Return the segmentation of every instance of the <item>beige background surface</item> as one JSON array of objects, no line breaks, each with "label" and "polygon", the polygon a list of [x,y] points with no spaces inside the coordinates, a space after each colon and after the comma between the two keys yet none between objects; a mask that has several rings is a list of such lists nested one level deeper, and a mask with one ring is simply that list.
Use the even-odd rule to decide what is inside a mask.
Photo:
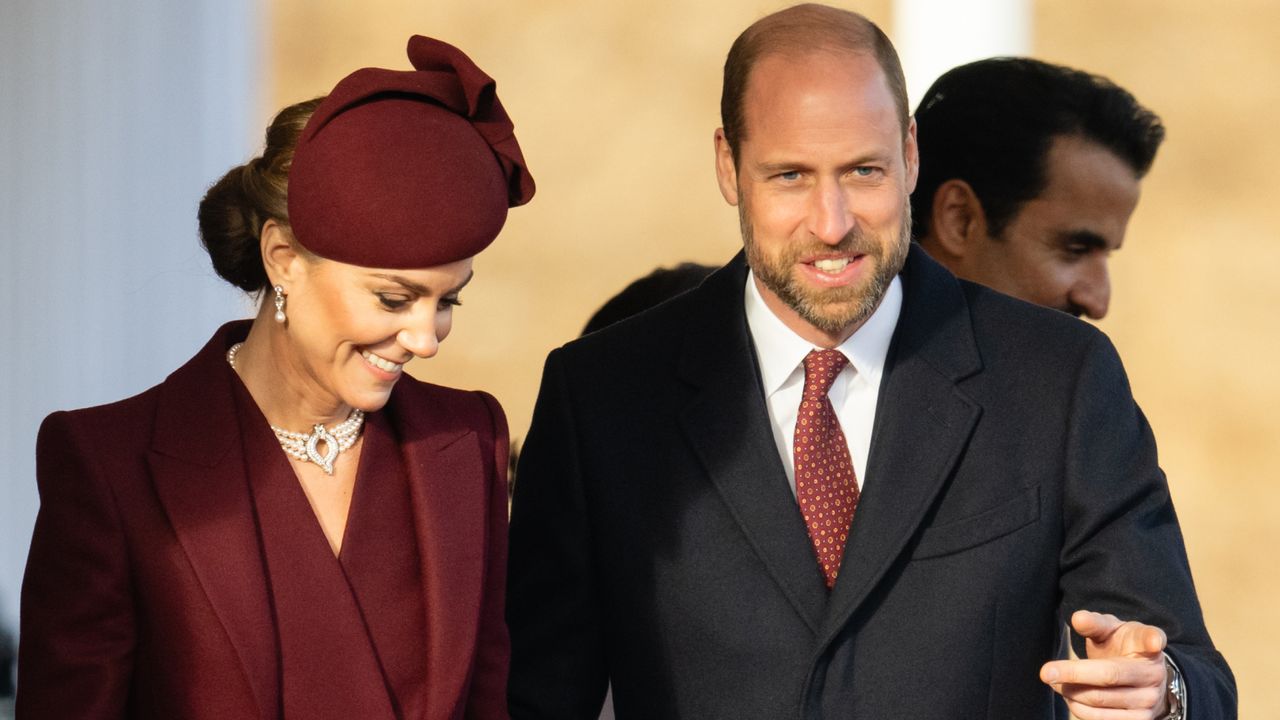
[{"label": "beige background surface", "polygon": [[[1277,323],[1271,313],[1280,303],[1280,245],[1277,241],[1280,137],[1270,128],[1280,110],[1279,5],[1265,0],[1232,0],[1211,4],[1189,0],[1038,0],[1034,10],[1036,55],[1110,76],[1163,116],[1170,135],[1147,181],[1124,248],[1115,258],[1113,312],[1101,325],[1117,344],[1158,437],[1211,631],[1238,674],[1243,718],[1280,717],[1280,664],[1273,656],[1280,639],[1273,610],[1280,583],[1274,551],[1280,544],[1277,442],[1280,431]],[[739,247],[735,213],[719,198],[712,171],[711,133],[718,123],[720,68],[732,37],[756,18],[786,2],[450,2],[272,0],[267,23],[269,81],[261,122],[283,104],[326,92],[346,72],[364,65],[405,68],[404,43],[412,31],[435,36],[463,47],[497,82],[540,189],[532,205],[514,210],[502,237],[476,261],[477,274],[440,357],[411,367],[417,377],[462,387],[482,387],[496,394],[509,413],[513,436],[525,434],[546,351],[574,337],[596,307],[636,276],[682,260],[722,263]],[[852,4],[892,33],[889,0]],[[914,87],[933,78],[907,78]]]}]

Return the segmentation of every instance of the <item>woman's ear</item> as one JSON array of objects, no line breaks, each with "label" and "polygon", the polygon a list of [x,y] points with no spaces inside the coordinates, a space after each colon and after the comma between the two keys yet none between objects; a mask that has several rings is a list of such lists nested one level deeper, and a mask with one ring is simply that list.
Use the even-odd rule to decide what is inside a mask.
[{"label": "woman's ear", "polygon": [[951,179],[941,184],[935,193],[931,207],[930,233],[934,246],[950,258],[961,259],[972,254],[978,243],[989,240],[987,220],[979,198],[968,183],[959,179]]},{"label": "woman's ear", "polygon": [[288,290],[299,278],[303,268],[304,261],[290,229],[273,218],[264,223],[260,236],[260,247],[264,268],[271,285],[282,285]]}]

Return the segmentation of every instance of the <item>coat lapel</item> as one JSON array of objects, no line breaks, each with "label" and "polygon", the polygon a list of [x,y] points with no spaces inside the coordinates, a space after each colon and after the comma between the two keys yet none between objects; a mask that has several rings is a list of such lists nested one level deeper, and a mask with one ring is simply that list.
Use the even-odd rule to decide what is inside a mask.
[{"label": "coat lapel", "polygon": [[824,615],[827,599],[802,516],[791,493],[772,434],[742,302],[747,267],[741,253],[730,264],[710,277],[697,292],[703,296],[691,321],[681,359],[681,375],[699,390],[681,417],[682,426],[716,488],[772,579],[808,626],[816,633]]},{"label": "coat lapel", "polygon": [[486,516],[484,458],[476,432],[456,421],[466,413],[451,410],[445,397],[407,402],[403,388],[397,385],[387,406],[388,418],[399,435],[404,463],[409,480],[425,596],[427,631],[427,717],[453,717],[471,668],[457,660],[461,649],[475,646],[477,623],[458,620],[479,617],[486,552],[484,528],[476,519]]},{"label": "coat lapel", "polygon": [[862,495],[823,628],[823,645],[834,637],[911,540],[963,452],[980,415],[980,408],[958,389],[958,381],[980,370],[981,364],[969,319],[967,305],[957,280],[913,246],[903,273],[904,304],[883,377],[867,472],[867,489]]},{"label": "coat lapel", "polygon": [[263,717],[274,717],[278,702],[278,663],[265,574],[248,486],[247,472],[234,400],[234,378],[223,357],[233,338],[240,339],[247,331],[247,322],[225,325],[193,359],[170,376],[161,387],[149,461],[156,492],[185,554],[238,655]]}]

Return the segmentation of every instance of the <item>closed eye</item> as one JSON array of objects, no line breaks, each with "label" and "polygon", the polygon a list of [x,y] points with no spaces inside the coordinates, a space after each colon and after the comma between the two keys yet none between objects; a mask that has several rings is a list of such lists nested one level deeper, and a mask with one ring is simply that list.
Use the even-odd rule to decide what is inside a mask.
[{"label": "closed eye", "polygon": [[378,300],[385,309],[392,310],[399,310],[404,308],[411,302],[411,298],[402,295],[387,293],[376,293]]}]

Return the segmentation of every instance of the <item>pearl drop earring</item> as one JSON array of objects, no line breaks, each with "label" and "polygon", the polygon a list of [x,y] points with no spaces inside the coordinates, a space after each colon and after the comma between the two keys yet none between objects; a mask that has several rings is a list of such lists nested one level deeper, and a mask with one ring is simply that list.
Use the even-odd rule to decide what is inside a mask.
[{"label": "pearl drop earring", "polygon": [[276,311],[274,315],[274,320],[278,323],[282,324],[286,322],[287,318],[284,311],[285,299],[284,288],[280,285],[275,285],[273,289],[275,294],[274,301]]}]

